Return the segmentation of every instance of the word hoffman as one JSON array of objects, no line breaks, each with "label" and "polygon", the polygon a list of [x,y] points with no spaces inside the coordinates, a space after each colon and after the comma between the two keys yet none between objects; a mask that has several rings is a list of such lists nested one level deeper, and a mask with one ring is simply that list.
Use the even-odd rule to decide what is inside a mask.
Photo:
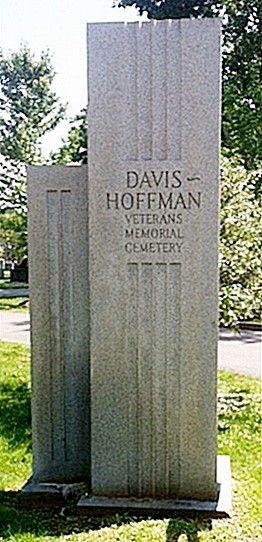
[{"label": "word hoffman", "polygon": [[128,171],[126,177],[126,187],[129,191],[121,193],[118,192],[106,194],[106,205],[108,210],[123,210],[127,211],[134,210],[154,210],[152,211],[163,210],[192,209],[201,207],[201,192],[177,192],[182,185],[184,181],[193,181],[200,180],[199,176],[182,178],[181,170],[167,171],[156,172],[152,170],[140,174],[134,171]]}]

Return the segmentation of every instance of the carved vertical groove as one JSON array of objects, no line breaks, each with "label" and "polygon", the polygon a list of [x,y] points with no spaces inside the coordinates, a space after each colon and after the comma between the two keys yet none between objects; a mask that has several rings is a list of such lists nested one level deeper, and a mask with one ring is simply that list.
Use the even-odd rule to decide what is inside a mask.
[{"label": "carved vertical groove", "polygon": [[169,68],[167,76],[167,101],[166,105],[167,115],[167,155],[169,159],[177,160],[181,160],[181,140],[182,136],[181,117],[181,107],[182,103],[181,99],[182,85],[181,81],[182,77],[181,60],[182,56],[181,51],[181,21],[168,21],[167,25],[167,64]]},{"label": "carved vertical groove", "polygon": [[59,191],[47,190],[47,199],[48,256],[49,274],[49,302],[50,330],[49,334],[50,346],[49,350],[50,384],[51,449],[51,459],[66,461],[68,457],[67,427],[69,395],[66,382],[70,383],[71,362],[72,322],[71,324],[72,282],[71,271],[72,267],[71,256],[71,200],[70,191],[65,190]]},{"label": "carved vertical groove", "polygon": [[122,77],[123,83],[122,95],[123,97],[122,120],[122,142],[123,158],[126,160],[130,159],[133,160],[138,160],[138,82],[137,78],[138,70],[137,66],[138,60],[138,35],[137,31],[138,27],[138,23],[135,23],[126,25],[125,32],[126,32],[123,47],[124,52],[123,57],[123,67],[124,77]]},{"label": "carved vertical groove", "polygon": [[130,441],[128,449],[128,494],[144,497],[151,496],[166,498],[179,489],[179,436],[180,420],[179,416],[180,404],[180,353],[181,301],[180,297],[181,275],[181,265],[160,263],[129,263],[127,267],[128,288],[127,309],[127,330],[126,343],[127,361],[130,378],[129,409],[129,427]]},{"label": "carved vertical groove", "polygon": [[73,450],[69,450],[69,433],[67,427],[71,413],[70,405],[72,401],[72,393],[70,384],[73,380],[72,369],[72,308],[73,304],[72,295],[72,270],[73,266],[71,251],[72,253],[71,230],[71,190],[62,190],[60,195],[61,203],[61,268],[60,272],[61,282],[61,301],[60,324],[61,332],[60,336],[61,342],[61,362],[63,370],[64,408],[64,440],[65,460],[69,460]]},{"label": "carved vertical groove", "polygon": [[156,23],[154,26],[151,26],[152,34],[152,98],[153,105],[152,110],[152,140],[153,150],[152,155],[155,160],[167,160],[167,79],[168,75],[167,68],[167,28],[166,24],[162,25]]},{"label": "carved vertical groove", "polygon": [[125,74],[124,78],[122,112],[122,156],[124,160],[181,160],[181,154],[181,26],[180,21],[157,21],[150,23],[143,23],[139,25],[135,23],[126,24],[126,38],[124,42],[123,69]]},{"label": "carved vertical groove", "polygon": [[138,28],[137,67],[137,83],[138,105],[138,149],[139,159],[146,160],[152,160],[152,40],[151,25],[143,24]]},{"label": "carved vertical groove", "polygon": [[180,485],[180,444],[181,424],[180,415],[181,403],[180,399],[181,387],[181,311],[181,264],[175,263],[170,263],[168,270],[168,293],[169,301],[167,305],[167,342],[168,346],[167,355],[167,371],[166,375],[167,389],[167,439],[168,461],[167,467],[168,485],[168,496],[173,497],[178,496]]},{"label": "carved vertical groove", "polygon": [[[47,190],[47,217],[48,239],[49,291],[49,313],[50,329],[49,334],[50,346],[48,350],[49,361],[50,387],[50,410],[51,432],[51,458],[54,459],[58,450],[58,446],[56,446],[55,432],[55,428],[61,420],[57,420],[57,410],[55,407],[55,393],[56,383],[60,377],[60,369],[59,365],[60,355],[60,344],[59,337],[60,333],[59,302],[59,255],[58,251],[59,229],[58,221],[59,205],[59,196],[58,191]],[[56,398],[56,402],[61,400],[60,394]]]},{"label": "carved vertical groove", "polygon": [[139,409],[140,390],[139,385],[138,350],[138,264],[132,263],[127,266],[127,275],[129,287],[128,294],[127,305],[128,309],[127,314],[127,321],[126,325],[127,331],[126,341],[128,373],[130,378],[130,391],[128,403],[129,436],[130,440],[127,451],[128,455],[128,495],[136,495],[141,484],[141,477],[139,461],[139,430],[140,426]]},{"label": "carved vertical groove", "polygon": [[143,496],[150,496],[151,492],[152,466],[152,440],[153,436],[151,431],[152,427],[152,358],[153,354],[152,315],[152,305],[153,279],[152,274],[153,266],[149,263],[141,263],[140,268],[139,301],[139,363],[141,378],[141,391],[140,395],[141,415],[141,436],[140,440],[141,444],[142,489]]},{"label": "carved vertical groove", "polygon": [[163,263],[159,263],[154,265],[154,325],[152,331],[154,335],[153,372],[154,372],[153,391],[154,417],[154,425],[151,430],[154,435],[154,472],[153,489],[154,496],[161,497],[166,496],[166,467],[167,457],[166,396],[166,373],[167,351],[167,338],[166,334],[167,316],[167,264]]}]

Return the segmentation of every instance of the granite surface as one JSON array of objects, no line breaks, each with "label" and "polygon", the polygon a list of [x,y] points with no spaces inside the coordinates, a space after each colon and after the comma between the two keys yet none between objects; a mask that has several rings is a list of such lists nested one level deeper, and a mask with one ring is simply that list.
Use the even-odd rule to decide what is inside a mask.
[{"label": "granite surface", "polygon": [[92,496],[215,500],[217,492],[216,481],[216,380],[217,358],[218,176],[220,121],[220,22],[213,19],[183,20],[123,24],[119,23],[88,24],[89,114],[89,188],[90,310],[92,480]]},{"label": "granite surface", "polygon": [[29,229],[30,300],[31,324],[32,380],[33,479],[33,483],[44,482],[59,482],[64,483],[90,481],[90,433],[89,352],[89,307],[87,209],[87,167],[43,166],[45,167],[30,167],[28,171]]}]

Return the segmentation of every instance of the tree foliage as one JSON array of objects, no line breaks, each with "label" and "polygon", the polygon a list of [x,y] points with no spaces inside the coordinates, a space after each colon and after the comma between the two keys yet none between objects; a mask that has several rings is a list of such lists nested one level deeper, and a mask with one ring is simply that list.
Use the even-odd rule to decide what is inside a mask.
[{"label": "tree foliage", "polygon": [[9,160],[4,156],[0,154],[0,191],[1,195],[0,204],[0,211],[12,210],[16,210],[21,213],[26,213],[27,209],[26,184],[26,170],[23,164],[14,160]]},{"label": "tree foliage", "polygon": [[217,6],[219,6],[219,3],[211,0],[161,0],[115,0],[113,5],[119,7],[135,6],[138,10],[141,16],[145,11],[149,19],[183,18],[195,17],[212,16],[216,13]]},{"label": "tree foliage", "polygon": [[260,258],[261,244],[260,201],[255,195],[256,181],[257,177],[262,175],[262,172],[249,172],[234,159],[223,158],[221,166],[221,207],[220,218],[221,222],[220,241],[220,323],[224,325],[235,326],[237,321],[251,319],[260,317],[261,266]]},{"label": "tree foliage", "polygon": [[149,19],[179,18],[188,17],[192,18],[220,16],[223,18],[223,117],[223,145],[230,156],[239,154],[244,161],[246,168],[253,169],[257,167],[262,158],[261,145],[262,138],[261,133],[262,119],[261,106],[262,96],[261,75],[262,71],[261,48],[262,22],[261,24],[262,6],[261,0],[114,0],[114,6],[122,7],[135,6],[139,11],[140,15],[146,13]]},{"label": "tree foliage", "polygon": [[261,40],[262,32],[262,3],[258,0],[224,0],[226,8],[223,29],[224,38],[223,57],[223,119],[225,135],[223,143],[229,155],[239,154],[244,161],[246,168],[250,170],[258,167],[262,157],[262,112],[261,108],[262,96],[261,76],[262,72]]},{"label": "tree foliage", "polygon": [[0,50],[0,81],[1,87],[0,106],[0,183],[1,199],[0,203],[1,217],[1,231],[2,241],[12,246],[13,256],[19,259],[24,256],[26,251],[27,223],[27,202],[25,186],[26,178],[25,165],[43,162],[41,155],[41,138],[48,132],[55,128],[64,115],[65,108],[51,88],[55,73],[51,64],[49,53],[42,53],[38,60],[27,47],[23,45],[18,52],[6,56]]},{"label": "tree foliage", "polygon": [[68,134],[67,139],[62,141],[62,145],[58,151],[51,154],[52,162],[59,164],[78,163],[87,164],[87,107],[81,109],[80,113],[73,118],[70,122],[71,126]]},{"label": "tree foliage", "polygon": [[1,50],[0,55],[0,82],[1,86],[0,109],[1,114],[0,123],[0,153],[12,160],[30,164],[41,161],[40,141],[44,134],[55,128],[64,115],[65,109],[51,88],[55,73],[52,67],[49,53],[42,53],[38,61],[28,48],[24,46],[17,52],[5,57]]},{"label": "tree foliage", "polygon": [[1,213],[0,214],[0,246],[4,250],[7,246],[10,250],[10,255],[13,260],[21,261],[25,257],[27,253],[27,215],[25,214],[18,213],[15,211],[6,211]]}]

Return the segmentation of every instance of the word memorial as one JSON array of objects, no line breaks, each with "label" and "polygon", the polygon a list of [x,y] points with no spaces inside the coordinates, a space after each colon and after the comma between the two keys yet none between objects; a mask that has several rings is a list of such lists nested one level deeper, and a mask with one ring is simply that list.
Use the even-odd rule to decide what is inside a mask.
[{"label": "word memorial", "polygon": [[228,456],[217,456],[216,421],[218,236],[220,100],[220,20],[207,19],[178,19],[125,24],[119,23],[88,24],[88,166],[33,166],[28,169],[30,305],[31,316],[33,476],[20,493],[20,503],[62,506],[68,494],[77,498],[77,512],[90,515],[123,513],[152,517],[198,514],[213,517],[228,517],[230,510],[230,466]]}]

